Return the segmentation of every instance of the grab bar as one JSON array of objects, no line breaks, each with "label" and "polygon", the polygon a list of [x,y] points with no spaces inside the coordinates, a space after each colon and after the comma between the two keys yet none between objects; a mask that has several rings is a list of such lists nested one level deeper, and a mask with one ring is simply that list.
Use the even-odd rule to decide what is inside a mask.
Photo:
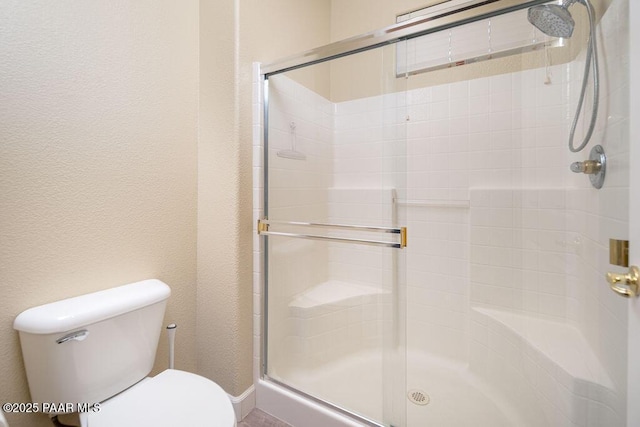
[{"label": "grab bar", "polygon": [[[315,223],[309,222],[297,222],[273,221],[266,219],[259,219],[257,225],[257,233],[260,235],[267,235],[309,239],[313,240],[332,241],[352,243],[403,249],[407,246],[407,227],[396,228],[338,224]],[[375,232],[396,234],[400,234],[400,242],[393,242],[363,239],[326,236],[311,234],[303,234],[273,231],[269,231],[269,225],[283,225],[313,227],[331,228],[370,232]]]}]

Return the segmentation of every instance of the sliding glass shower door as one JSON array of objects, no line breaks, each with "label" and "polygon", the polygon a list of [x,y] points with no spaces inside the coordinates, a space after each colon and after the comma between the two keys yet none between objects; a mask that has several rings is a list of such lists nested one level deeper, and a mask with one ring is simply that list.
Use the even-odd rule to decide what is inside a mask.
[{"label": "sliding glass shower door", "polygon": [[[503,0],[482,3],[437,17],[420,17],[264,66],[265,72],[265,218],[257,225],[265,243],[265,332],[263,373],[270,379],[376,426],[419,427],[430,425],[552,426],[628,425],[631,373],[628,357],[630,322],[629,300],[636,301],[635,269],[626,258],[633,223],[629,212],[630,176],[629,100],[628,0],[613,0],[603,8],[596,35],[600,51],[600,113],[587,149],[577,153],[568,149],[574,113],[582,101],[581,88],[587,54],[584,38],[558,39],[541,34],[527,19],[545,0]],[[576,142],[589,133],[587,119],[576,121]],[[589,30],[578,17],[576,29]],[[571,5],[577,14],[586,3]],[[407,251],[407,229],[412,230]]]},{"label": "sliding glass shower door", "polygon": [[407,230],[398,205],[405,198],[405,80],[396,78],[394,47],[386,47],[327,62],[268,76],[264,79],[265,105],[265,173],[264,218],[259,225],[260,234],[265,236],[266,309],[264,374],[273,380],[348,413],[370,421],[374,425],[404,425],[405,356],[404,271]]}]

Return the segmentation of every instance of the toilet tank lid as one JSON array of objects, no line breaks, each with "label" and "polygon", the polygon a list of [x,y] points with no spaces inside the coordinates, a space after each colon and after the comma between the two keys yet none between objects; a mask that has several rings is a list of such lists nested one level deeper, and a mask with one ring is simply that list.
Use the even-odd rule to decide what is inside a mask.
[{"label": "toilet tank lid", "polygon": [[169,286],[157,279],[150,279],[105,290],[70,298],[31,308],[19,314],[16,318],[13,326],[16,330],[33,334],[48,334],[66,332],[145,307],[167,299],[171,292]]}]

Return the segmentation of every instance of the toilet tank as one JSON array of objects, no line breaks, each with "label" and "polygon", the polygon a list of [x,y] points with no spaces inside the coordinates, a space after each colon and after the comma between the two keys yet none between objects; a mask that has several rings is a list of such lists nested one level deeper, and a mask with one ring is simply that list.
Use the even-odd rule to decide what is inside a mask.
[{"label": "toilet tank", "polygon": [[170,288],[163,282],[152,279],[67,299],[28,309],[17,316],[13,326],[19,333],[23,357],[32,401],[36,403],[93,404],[103,401],[129,387],[148,375],[153,367],[167,299],[170,295]]}]

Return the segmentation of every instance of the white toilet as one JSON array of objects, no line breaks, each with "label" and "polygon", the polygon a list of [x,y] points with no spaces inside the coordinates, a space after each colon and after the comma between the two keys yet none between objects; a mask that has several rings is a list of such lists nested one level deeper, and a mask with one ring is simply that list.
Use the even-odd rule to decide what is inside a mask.
[{"label": "white toilet", "polygon": [[84,295],[32,308],[18,315],[13,326],[19,333],[32,401],[47,406],[40,409],[52,415],[64,412],[80,412],[81,427],[169,427],[177,426],[200,427],[236,427],[235,414],[229,398],[219,385],[203,377],[183,371],[169,369],[153,377],[146,377],[153,367],[167,299],[170,295],[170,287],[158,280],[148,280]]}]

